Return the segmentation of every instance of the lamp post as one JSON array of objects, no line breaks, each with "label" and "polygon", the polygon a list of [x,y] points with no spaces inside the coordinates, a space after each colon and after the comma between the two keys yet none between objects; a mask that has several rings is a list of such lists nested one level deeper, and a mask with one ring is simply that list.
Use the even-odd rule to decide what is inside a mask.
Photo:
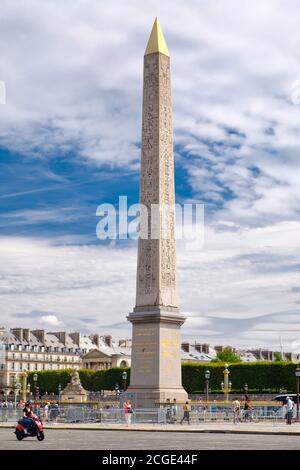
[{"label": "lamp post", "polygon": [[245,383],[244,388],[245,395],[245,399],[248,399],[248,385],[249,384]]},{"label": "lamp post", "polygon": [[22,376],[22,398],[25,402],[26,401],[27,389],[27,371],[26,367],[23,371]]},{"label": "lamp post", "polygon": [[221,383],[221,387],[223,392],[225,396],[225,401],[228,402],[229,396],[229,392],[230,392],[232,387],[232,383],[229,380],[229,376],[230,372],[228,369],[228,364],[225,364],[224,366],[225,368],[223,372],[224,377],[224,381],[222,382]]},{"label": "lamp post", "polygon": [[297,423],[299,420],[299,385],[300,373],[300,369],[298,366],[295,371],[296,383],[297,402]]},{"label": "lamp post", "polygon": [[122,374],[123,388],[124,393],[126,390],[127,377],[127,373],[125,370]]},{"label": "lamp post", "polygon": [[16,410],[17,406],[17,397],[19,392],[21,388],[21,384],[19,382],[15,382],[14,387],[14,406]]},{"label": "lamp post", "polygon": [[119,395],[119,386],[117,383],[115,386],[115,391],[117,399]]},{"label": "lamp post", "polygon": [[60,403],[61,395],[62,387],[59,383],[58,388],[58,400]]},{"label": "lamp post", "polygon": [[37,395],[37,388],[38,374],[36,373],[35,372],[33,376],[34,388],[34,398],[36,401]]},{"label": "lamp post", "polygon": [[209,398],[209,384],[210,376],[211,374],[209,370],[207,369],[205,372],[205,378],[206,394],[206,402],[208,402]]}]

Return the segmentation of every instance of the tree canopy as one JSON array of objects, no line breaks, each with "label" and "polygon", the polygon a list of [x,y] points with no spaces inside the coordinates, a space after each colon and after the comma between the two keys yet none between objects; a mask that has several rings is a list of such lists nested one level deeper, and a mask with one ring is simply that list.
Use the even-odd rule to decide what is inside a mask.
[{"label": "tree canopy", "polygon": [[212,359],[212,362],[218,362],[233,363],[240,362],[241,360],[239,356],[233,352],[231,348],[230,347],[226,347],[222,350],[224,351],[219,351],[216,356],[216,358]]}]

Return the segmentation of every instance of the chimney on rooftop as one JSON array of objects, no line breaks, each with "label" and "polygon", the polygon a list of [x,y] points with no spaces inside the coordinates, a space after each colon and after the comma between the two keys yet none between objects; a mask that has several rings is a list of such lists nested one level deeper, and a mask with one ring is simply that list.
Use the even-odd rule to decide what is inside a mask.
[{"label": "chimney on rooftop", "polygon": [[52,334],[56,336],[61,343],[65,345],[66,343],[66,332],[50,332],[50,334]]},{"label": "chimney on rooftop", "polygon": [[75,333],[70,333],[69,335],[75,344],[79,347],[80,347],[80,333],[78,332],[73,332]]},{"label": "chimney on rooftop", "polygon": [[91,336],[90,334],[90,338],[92,342],[97,348],[98,350],[100,347],[100,339],[99,334],[92,334]]},{"label": "chimney on rooftop", "polygon": [[190,349],[190,344],[188,342],[185,342],[181,343],[181,349],[186,352],[189,353]]},{"label": "chimney on rooftop", "polygon": [[32,334],[37,338],[37,340],[43,344],[45,344],[45,330],[38,329],[36,330],[32,330]]},{"label": "chimney on rooftop", "polygon": [[112,346],[112,336],[110,335],[105,335],[104,337],[104,341],[107,346],[110,347]]},{"label": "chimney on rooftop", "polygon": [[28,344],[30,341],[30,329],[26,329],[28,328],[24,329],[23,330],[23,341],[26,341]]},{"label": "chimney on rooftop", "polygon": [[9,331],[11,331],[13,335],[17,338],[17,339],[21,344],[23,341],[23,329],[21,328],[13,328]]}]

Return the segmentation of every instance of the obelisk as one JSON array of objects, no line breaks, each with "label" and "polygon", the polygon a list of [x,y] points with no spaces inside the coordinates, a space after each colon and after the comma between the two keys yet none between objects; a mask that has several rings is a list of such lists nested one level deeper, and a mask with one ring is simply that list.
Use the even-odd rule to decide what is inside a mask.
[{"label": "obelisk", "polygon": [[147,235],[138,239],[137,283],[136,281],[136,306],[127,318],[133,325],[131,374],[128,392],[135,398],[137,406],[153,407],[169,399],[179,402],[187,399],[187,394],[181,384],[181,352],[180,329],[186,318],[180,314],[177,302],[176,273],[175,214],[174,166],[173,149],[172,114],[170,71],[170,56],[158,21],[156,17],[144,56],[144,71],[143,94],[141,166],[140,183],[140,202],[148,211],[141,216],[141,222],[147,222]]}]

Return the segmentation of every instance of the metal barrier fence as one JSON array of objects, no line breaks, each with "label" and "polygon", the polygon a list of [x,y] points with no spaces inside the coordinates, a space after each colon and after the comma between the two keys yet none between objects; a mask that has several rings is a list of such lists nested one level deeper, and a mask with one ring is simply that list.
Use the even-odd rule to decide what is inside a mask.
[{"label": "metal barrier fence", "polygon": [[[126,422],[126,416],[123,409],[118,408],[100,409],[96,409],[88,407],[72,406],[62,406],[57,409],[50,409],[48,416],[49,422],[82,423],[88,422],[111,423],[122,423]],[[133,424],[141,423],[166,424],[166,411],[162,409],[135,409],[130,415],[130,422]]]},{"label": "metal barrier fence", "polygon": [[22,410],[18,409],[12,409],[0,408],[0,422],[17,422],[22,416]]},{"label": "metal barrier fence", "polygon": [[[190,415],[190,422],[195,425],[197,424],[221,422],[228,423],[232,422],[247,423],[263,423],[284,424],[286,409],[281,406],[257,406],[247,413],[243,410],[239,413],[234,413],[230,407],[221,406],[213,408],[197,407],[193,406]],[[126,422],[126,416],[122,408],[103,408],[95,406],[81,405],[60,405],[55,407],[52,406],[47,414],[42,408],[33,411],[45,422],[52,423],[114,423],[118,424]],[[179,424],[183,416],[183,410],[179,406],[175,408],[134,409],[132,414],[127,419],[133,424],[141,424],[145,423],[160,424]],[[22,410],[16,409],[0,408],[0,422],[17,422],[22,416]]]}]

